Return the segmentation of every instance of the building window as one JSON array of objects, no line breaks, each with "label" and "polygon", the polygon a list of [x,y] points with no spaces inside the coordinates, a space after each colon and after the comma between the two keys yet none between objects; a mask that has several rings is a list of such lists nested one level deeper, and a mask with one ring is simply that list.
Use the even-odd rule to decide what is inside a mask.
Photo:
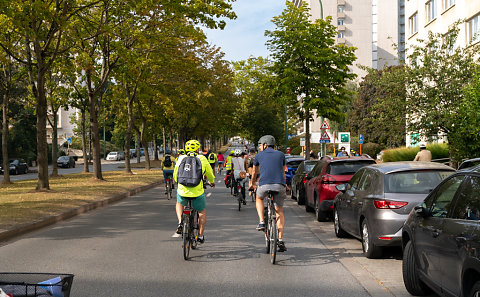
[{"label": "building window", "polygon": [[443,9],[445,10],[449,8],[455,4],[456,0],[443,0]]},{"label": "building window", "polygon": [[418,32],[418,13],[414,13],[409,19],[409,31],[410,35],[412,35]]},{"label": "building window", "polygon": [[431,21],[436,18],[436,0],[431,0],[426,3],[426,9],[427,23]]},{"label": "building window", "polygon": [[339,18],[337,21],[337,25],[339,26],[343,26],[344,24],[344,19],[343,18]]},{"label": "building window", "polygon": [[344,32],[345,33],[344,31],[339,31],[337,37],[340,38],[344,38],[345,36]]},{"label": "building window", "polygon": [[337,8],[337,12],[342,13],[345,11],[345,6],[341,5],[340,4]]},{"label": "building window", "polygon": [[468,39],[470,43],[476,42],[480,40],[480,14],[478,14],[467,22]]}]

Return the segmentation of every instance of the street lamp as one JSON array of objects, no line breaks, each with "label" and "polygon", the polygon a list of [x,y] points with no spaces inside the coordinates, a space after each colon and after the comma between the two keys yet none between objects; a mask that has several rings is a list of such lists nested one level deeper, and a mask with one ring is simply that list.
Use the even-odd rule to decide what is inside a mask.
[{"label": "street lamp", "polygon": [[323,5],[321,0],[319,0],[320,8],[320,18],[323,19]]}]

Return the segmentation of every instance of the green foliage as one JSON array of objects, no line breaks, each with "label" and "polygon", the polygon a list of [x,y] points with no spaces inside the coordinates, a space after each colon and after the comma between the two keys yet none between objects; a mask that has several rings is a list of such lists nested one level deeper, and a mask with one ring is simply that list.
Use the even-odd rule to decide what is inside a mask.
[{"label": "green foliage", "polygon": [[[373,158],[376,158],[377,154],[383,149],[382,145],[375,143],[366,143],[362,145],[362,154],[367,154]],[[356,151],[359,152],[359,151],[360,150]]]},{"label": "green foliage", "polygon": [[448,135],[453,157],[456,161],[460,161],[464,159],[480,157],[480,74],[480,68],[477,68],[475,76],[470,85],[463,90],[464,96],[459,103],[458,113],[454,115],[455,120],[455,124],[450,134]]},{"label": "green foliage", "polygon": [[[413,161],[416,155],[419,151],[419,147],[411,147],[409,148],[403,147],[384,151],[383,160],[384,162],[407,161]],[[449,157],[449,146],[446,144],[431,144],[427,146],[427,150],[430,150],[432,154],[432,159],[440,159]]]}]

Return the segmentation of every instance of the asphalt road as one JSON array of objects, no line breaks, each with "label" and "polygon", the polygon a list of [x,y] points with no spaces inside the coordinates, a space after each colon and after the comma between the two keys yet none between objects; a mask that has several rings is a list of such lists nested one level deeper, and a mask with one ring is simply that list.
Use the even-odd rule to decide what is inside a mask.
[{"label": "asphalt road", "polygon": [[180,237],[173,237],[177,222],[174,210],[175,200],[166,200],[163,189],[158,188],[145,192],[114,205],[88,213],[39,231],[23,236],[0,247],[0,266],[2,271],[63,272],[75,274],[72,292],[73,297],[92,296],[295,296],[370,296],[359,281],[319,239],[299,214],[298,207],[289,200],[286,206],[286,236],[287,252],[278,254],[278,265],[271,265],[269,255],[264,253],[264,239],[262,233],[255,230],[258,218],[251,202],[239,212],[235,200],[221,184],[219,176],[217,180],[218,188],[206,190],[212,193],[207,199],[207,210],[208,218],[205,244],[191,252],[192,259],[188,261],[183,260]]}]

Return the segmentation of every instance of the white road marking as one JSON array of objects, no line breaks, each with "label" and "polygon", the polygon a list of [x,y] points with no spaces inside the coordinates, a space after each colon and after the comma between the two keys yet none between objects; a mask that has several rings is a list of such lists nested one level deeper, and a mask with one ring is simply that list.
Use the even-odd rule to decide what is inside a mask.
[{"label": "white road marking", "polygon": [[170,237],[175,238],[177,238],[183,236],[180,234],[175,233]]},{"label": "white road marking", "polygon": [[210,197],[212,194],[213,193],[208,193],[207,192],[206,197]]}]

